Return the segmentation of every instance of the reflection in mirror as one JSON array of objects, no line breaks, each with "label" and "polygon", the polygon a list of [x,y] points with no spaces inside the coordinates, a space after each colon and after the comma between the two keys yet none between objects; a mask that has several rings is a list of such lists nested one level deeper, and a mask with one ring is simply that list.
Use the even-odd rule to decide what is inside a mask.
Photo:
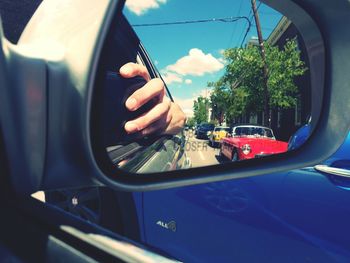
[{"label": "reflection in mirror", "polygon": [[[241,4],[230,1],[226,1],[219,5],[212,1],[204,1],[199,5],[186,2],[180,12],[174,12],[171,2],[163,2],[153,8],[137,7],[127,4],[124,10],[125,16],[144,45],[142,47],[126,26],[117,26],[114,33],[113,52],[107,52],[109,70],[118,71],[119,67],[129,61],[137,62],[146,66],[152,79],[159,76],[155,67],[159,68],[162,77],[174,100],[182,109],[188,118],[183,131],[176,135],[153,134],[145,138],[136,138],[124,133],[123,141],[112,134],[119,134],[114,126],[118,123],[118,129],[123,130],[121,115],[127,116],[127,110],[110,122],[104,138],[113,135],[115,140],[104,141],[104,145],[115,166],[128,171],[138,173],[148,173],[248,160],[281,153],[298,148],[306,141],[310,133],[311,87],[309,63],[305,44],[295,25],[286,17],[260,2],[252,6],[251,1],[245,0]],[[112,113],[109,107],[103,115],[110,117]],[[123,104],[130,93],[117,101]],[[121,62],[118,54],[124,58]],[[101,126],[106,127],[104,120]],[[150,111],[152,105],[145,110]]]}]

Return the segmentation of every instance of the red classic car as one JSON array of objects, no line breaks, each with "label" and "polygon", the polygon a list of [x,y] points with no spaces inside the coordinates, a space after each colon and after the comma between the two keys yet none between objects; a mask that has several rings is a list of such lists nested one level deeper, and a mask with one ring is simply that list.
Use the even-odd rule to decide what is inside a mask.
[{"label": "red classic car", "polygon": [[222,140],[220,151],[220,156],[224,156],[230,160],[235,161],[249,159],[263,156],[268,155],[281,153],[287,151],[288,143],[286,142],[276,140],[272,130],[266,127],[250,125],[240,125],[232,128],[232,132],[231,137],[227,137]]}]

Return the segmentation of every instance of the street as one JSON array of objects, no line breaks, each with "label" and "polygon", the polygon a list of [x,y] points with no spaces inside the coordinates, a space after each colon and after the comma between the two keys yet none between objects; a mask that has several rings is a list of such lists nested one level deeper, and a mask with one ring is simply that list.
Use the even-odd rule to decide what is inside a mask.
[{"label": "street", "polygon": [[189,132],[186,133],[187,141],[185,147],[185,151],[188,157],[191,159],[192,163],[192,167],[199,167],[217,164],[219,164],[219,148],[214,148],[210,146],[209,147],[208,140],[196,139],[194,134]]}]

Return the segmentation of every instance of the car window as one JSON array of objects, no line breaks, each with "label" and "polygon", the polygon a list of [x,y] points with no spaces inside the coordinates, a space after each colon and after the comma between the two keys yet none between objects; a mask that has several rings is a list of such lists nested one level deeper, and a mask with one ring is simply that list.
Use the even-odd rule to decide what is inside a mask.
[{"label": "car window", "polygon": [[230,128],[220,127],[219,128],[215,128],[215,131],[224,131],[229,132],[230,130]]},{"label": "car window", "polygon": [[235,127],[234,134],[236,136],[258,136],[269,137],[273,137],[273,133],[272,133],[271,129],[259,127],[237,127],[236,129]]},{"label": "car window", "polygon": [[208,124],[202,124],[200,127],[204,129],[214,129],[214,125]]}]

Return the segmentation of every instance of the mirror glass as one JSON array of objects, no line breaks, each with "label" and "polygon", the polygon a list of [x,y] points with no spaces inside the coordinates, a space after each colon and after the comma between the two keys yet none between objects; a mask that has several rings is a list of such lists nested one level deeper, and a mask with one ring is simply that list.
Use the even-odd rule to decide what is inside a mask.
[{"label": "mirror glass", "polygon": [[[310,134],[311,91],[310,68],[306,46],[296,27],[287,17],[259,1],[252,5],[252,1],[222,1],[219,6],[216,1],[153,1],[151,5],[127,1],[123,12],[125,17],[116,21],[105,47],[100,66],[98,83],[101,101],[95,103],[96,111],[103,113],[95,118],[99,120],[93,124],[99,131],[96,135],[99,142],[107,151],[108,156],[115,167],[136,173],[147,173],[181,169],[233,162],[240,162],[293,150],[303,144]],[[146,114],[160,102],[149,100],[138,112],[130,111],[125,107],[126,100],[139,88],[144,86],[147,81],[144,76],[125,80],[118,70],[129,61],[145,66],[151,78],[162,78],[166,86],[166,96],[175,104],[180,106],[187,119],[182,131],[174,133],[156,133],[143,136],[125,132],[125,123]]]}]

